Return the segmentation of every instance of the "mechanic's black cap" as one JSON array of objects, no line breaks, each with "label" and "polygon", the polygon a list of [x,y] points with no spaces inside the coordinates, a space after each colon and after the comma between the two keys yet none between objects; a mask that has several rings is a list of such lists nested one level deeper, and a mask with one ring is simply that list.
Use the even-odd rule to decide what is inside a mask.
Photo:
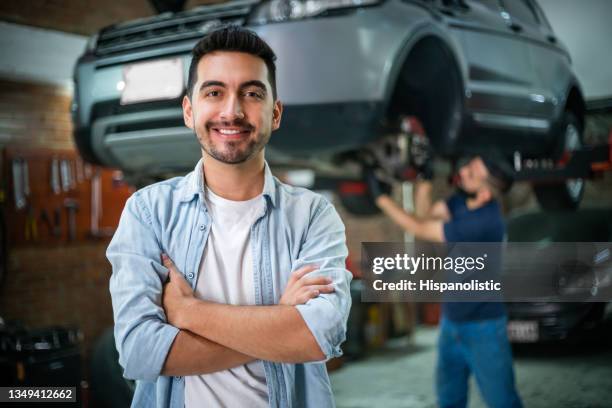
[{"label": "mechanic's black cap", "polygon": [[513,182],[513,172],[508,162],[502,157],[491,156],[485,157],[480,156],[493,180],[492,181],[501,192],[504,193],[508,192],[512,186]]}]

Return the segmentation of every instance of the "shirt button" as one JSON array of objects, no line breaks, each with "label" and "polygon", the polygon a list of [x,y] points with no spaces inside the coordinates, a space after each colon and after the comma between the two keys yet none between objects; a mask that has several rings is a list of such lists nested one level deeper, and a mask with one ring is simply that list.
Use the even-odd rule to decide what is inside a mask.
[{"label": "shirt button", "polygon": [[205,226],[204,225],[200,225],[199,227],[200,231],[204,231],[205,230]]},{"label": "shirt button", "polygon": [[190,272],[190,274],[189,272],[187,276],[189,279],[193,279],[194,277],[194,273]]}]

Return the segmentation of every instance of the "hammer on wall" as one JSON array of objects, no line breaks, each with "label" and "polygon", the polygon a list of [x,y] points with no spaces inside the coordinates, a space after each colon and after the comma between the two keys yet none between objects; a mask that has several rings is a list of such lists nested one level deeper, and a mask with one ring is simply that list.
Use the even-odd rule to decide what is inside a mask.
[{"label": "hammer on wall", "polygon": [[68,217],[68,240],[72,241],[76,240],[77,231],[76,220],[76,214],[79,208],[78,200],[71,198],[66,198],[64,201],[64,207],[66,208]]}]

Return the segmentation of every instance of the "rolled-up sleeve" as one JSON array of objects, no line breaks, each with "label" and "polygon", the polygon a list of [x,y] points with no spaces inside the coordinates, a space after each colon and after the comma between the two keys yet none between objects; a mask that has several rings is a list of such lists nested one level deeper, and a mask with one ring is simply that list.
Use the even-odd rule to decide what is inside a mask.
[{"label": "rolled-up sleeve", "polygon": [[323,275],[332,278],[335,291],[329,294],[324,294],[312,299],[305,304],[296,306],[307,326],[312,333],[322,351],[328,359],[343,355],[340,347],[346,336],[346,326],[351,305],[350,286],[352,275],[346,268],[346,258],[348,254],[344,225],[334,207],[327,200],[322,199],[314,213],[304,242],[301,247],[299,256],[293,267],[293,271],[305,265],[317,264],[320,269],[312,274]]},{"label": "rolled-up sleeve", "polygon": [[107,250],[106,254],[112,266],[112,275],[110,279],[110,290],[115,323],[114,330],[116,346],[119,353],[119,363],[123,368],[125,378],[153,381],[159,376],[170,348],[179,330],[168,324],[161,303],[163,284],[167,277],[167,270],[160,263],[161,247],[152,227],[150,212],[137,191],[127,202],[123,211],[118,228]]}]

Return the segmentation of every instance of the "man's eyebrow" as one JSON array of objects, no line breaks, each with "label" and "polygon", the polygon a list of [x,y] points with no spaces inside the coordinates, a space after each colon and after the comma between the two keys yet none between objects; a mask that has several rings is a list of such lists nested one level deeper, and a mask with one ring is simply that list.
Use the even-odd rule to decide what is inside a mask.
[{"label": "man's eyebrow", "polygon": [[201,84],[200,89],[201,90],[205,88],[213,86],[226,87],[226,86],[223,82],[215,80],[208,80],[210,81],[206,81]]},{"label": "man's eyebrow", "polygon": [[[253,86],[261,89],[265,94],[267,91],[266,85],[262,81],[258,80],[251,80],[245,82],[240,85],[240,89],[244,89]],[[208,87],[217,86],[225,88],[226,84],[220,81],[216,80],[209,80],[202,83],[200,87],[200,91]]]},{"label": "man's eyebrow", "polygon": [[242,89],[253,86],[260,88],[261,88],[262,91],[267,92],[267,89],[265,85],[262,81],[256,80],[251,80],[241,84],[240,87]]}]

